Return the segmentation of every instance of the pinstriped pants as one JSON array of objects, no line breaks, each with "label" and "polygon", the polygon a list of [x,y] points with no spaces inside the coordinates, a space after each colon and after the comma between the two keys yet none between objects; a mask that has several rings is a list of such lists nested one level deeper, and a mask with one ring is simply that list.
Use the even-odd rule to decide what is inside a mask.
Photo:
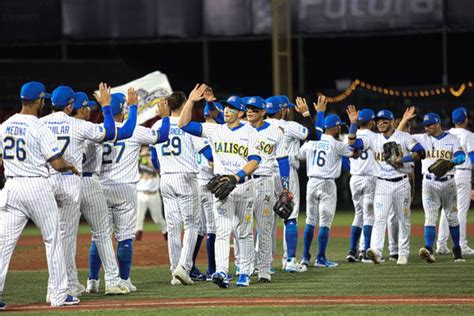
[{"label": "pinstriped pants", "polygon": [[48,292],[51,298],[51,304],[54,306],[60,305],[65,299],[68,288],[65,260],[60,237],[58,208],[53,194],[53,190],[47,179],[38,177],[39,178],[9,178],[6,183],[4,188],[1,194],[7,194],[7,202],[5,211],[0,212],[0,293],[3,293],[7,271],[14,248],[21,233],[30,218],[40,230],[44,241],[48,266],[49,278]]},{"label": "pinstriped pants", "polygon": [[213,206],[214,202],[214,198],[212,193],[207,189],[206,185],[208,182],[208,180],[198,180],[200,192],[201,216],[201,225],[199,235],[210,234],[215,234],[216,230],[216,227]]},{"label": "pinstriped pants", "polygon": [[119,184],[107,185],[103,185],[102,187],[106,200],[109,212],[109,225],[113,225],[116,240],[120,242],[124,240],[135,238],[136,214],[136,200],[137,198],[136,183],[117,183]]},{"label": "pinstriped pants", "polygon": [[456,202],[456,184],[454,178],[445,182],[423,179],[422,186],[422,199],[425,216],[425,226],[436,226],[438,218],[438,214],[441,207],[444,212],[449,225],[450,226],[458,226],[459,224]]}]

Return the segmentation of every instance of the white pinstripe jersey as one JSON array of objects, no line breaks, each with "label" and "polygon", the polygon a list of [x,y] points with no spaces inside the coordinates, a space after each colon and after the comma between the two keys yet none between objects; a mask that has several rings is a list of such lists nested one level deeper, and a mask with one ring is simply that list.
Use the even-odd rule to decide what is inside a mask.
[{"label": "white pinstripe jersey", "polygon": [[307,160],[307,176],[328,179],[334,179],[339,177],[341,173],[342,161],[342,156],[348,157],[352,157],[352,150],[349,146],[329,135],[323,134],[320,141],[308,141],[301,147],[299,157]]},{"label": "white pinstripe jersey", "polygon": [[416,140],[409,134],[401,131],[395,130],[393,134],[388,139],[381,133],[373,133],[373,135],[366,135],[359,137],[362,139],[364,146],[364,150],[372,149],[374,153],[375,162],[375,176],[383,178],[396,178],[412,172],[411,164],[404,164],[404,167],[396,169],[384,161],[384,154],[383,145],[388,142],[395,142],[400,145],[403,156],[408,155],[416,144]]},{"label": "white pinstripe jersey", "polygon": [[83,147],[84,152],[83,153],[83,159],[82,168],[83,172],[87,172],[92,173],[99,175],[101,170],[103,151],[103,145],[98,143],[86,140]]},{"label": "white pinstripe jersey", "polygon": [[[199,180],[210,180],[214,175],[212,167],[211,168],[210,163],[205,156],[201,153],[197,152],[195,155],[197,165],[199,170],[198,177]],[[208,145],[210,145],[209,141],[206,138],[196,137],[196,143],[198,148],[203,148]]]},{"label": "white pinstripe jersey", "polygon": [[[155,147],[160,165],[160,174],[183,173],[191,173],[198,174],[198,165],[197,167],[195,156],[198,151],[202,149],[195,146],[196,142],[196,137],[183,131],[178,125],[179,117],[169,117],[170,121],[170,129],[168,141],[164,143],[156,144]],[[153,129],[160,129],[163,120],[159,120],[153,125]]]},{"label": "white pinstripe jersey", "polygon": [[[75,165],[79,172],[82,172],[83,148],[83,144],[85,140],[90,140],[96,142],[101,142],[105,136],[105,129],[102,125],[74,118],[61,111],[50,114],[40,119],[41,121],[46,123],[46,124],[56,136],[60,145],[60,149],[65,160]],[[51,174],[59,173],[53,169]]]},{"label": "white pinstripe jersey", "polygon": [[275,164],[279,165],[277,164],[277,158],[287,156],[288,150],[288,146],[285,142],[284,136],[282,130],[275,125],[271,124],[265,121],[262,127],[256,129],[258,133],[257,134],[261,155],[261,160],[258,169],[253,173],[256,175],[262,175],[271,176],[273,173],[275,168]]},{"label": "white pinstripe jersey", "polygon": [[259,148],[257,131],[249,124],[241,124],[231,130],[226,124],[221,125],[208,123],[202,123],[202,136],[207,137],[211,145],[213,151],[214,167],[214,173],[223,175],[228,174],[234,174],[241,170],[248,161],[248,157],[254,155],[261,157],[260,148]]},{"label": "white pinstripe jersey", "polygon": [[449,133],[454,135],[459,139],[461,146],[466,154],[466,159],[464,163],[456,166],[456,169],[471,169],[472,165],[468,155],[469,153],[474,151],[474,134],[470,131],[463,128],[450,128]]},{"label": "white pinstripe jersey", "polygon": [[[435,161],[439,159],[443,159],[452,160],[455,152],[459,151],[463,151],[460,143],[458,138],[454,135],[449,133],[444,132],[442,138],[438,139],[434,137],[430,136],[426,134],[416,134],[412,135],[414,139],[424,147],[426,155],[425,159],[422,160],[422,174],[427,175],[431,173],[427,170]],[[454,168],[446,173],[448,175],[454,175],[455,170]],[[434,176],[433,174],[430,175]]]},{"label": "white pinstripe jersey", "polygon": [[35,116],[22,114],[15,114],[4,122],[0,128],[0,145],[6,177],[49,177],[49,169],[47,161],[60,156],[60,151],[57,139],[44,123]]},{"label": "white pinstripe jersey", "polygon": [[[356,159],[350,157],[350,172],[352,175],[367,176],[373,176],[375,173],[375,160],[373,151],[371,149],[367,149],[360,152],[360,157]],[[374,137],[375,133],[368,129],[359,129],[356,134],[358,138],[364,137],[368,135],[367,137]]]},{"label": "white pinstripe jersey", "polygon": [[[132,136],[132,137],[112,143],[105,143],[103,146],[102,165],[100,175],[100,181],[102,185],[107,185],[120,183],[124,184],[131,183],[137,183],[139,180],[139,173],[138,164],[141,145],[146,145],[155,144],[158,140],[159,135],[158,131],[138,125],[137,125]],[[115,123],[119,127],[123,126],[123,123]]]},{"label": "white pinstripe jersey", "polygon": [[308,136],[308,129],[302,125],[298,123],[293,121],[289,121],[273,119],[267,119],[268,122],[274,124],[279,127],[283,129],[285,140],[288,147],[288,156],[290,161],[290,165],[296,168],[299,168],[300,164],[298,157],[301,144],[300,142],[306,140]]}]

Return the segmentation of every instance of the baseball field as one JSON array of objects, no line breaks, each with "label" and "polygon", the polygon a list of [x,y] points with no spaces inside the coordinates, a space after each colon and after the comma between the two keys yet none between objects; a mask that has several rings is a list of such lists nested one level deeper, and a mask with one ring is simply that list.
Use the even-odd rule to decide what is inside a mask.
[{"label": "baseball field", "polygon": [[[437,256],[436,264],[429,264],[417,258],[417,251],[423,244],[423,212],[413,211],[412,226],[411,256],[408,266],[399,266],[389,261],[377,266],[359,263],[346,264],[345,257],[348,246],[352,211],[337,211],[328,247],[328,258],[339,262],[339,267],[331,269],[310,268],[309,272],[290,274],[281,271],[281,262],[278,256],[274,261],[275,273],[270,284],[258,284],[254,276],[250,288],[237,288],[233,286],[225,291],[208,282],[199,282],[192,286],[171,286],[166,242],[152,223],[147,223],[143,240],[135,243],[134,264],[132,271],[132,279],[139,291],[126,296],[103,296],[103,281],[101,287],[102,294],[82,294],[81,305],[54,310],[45,303],[47,276],[44,248],[37,228],[28,226],[19,241],[11,263],[3,300],[9,305],[8,312],[35,314],[86,314],[134,315],[163,314],[202,315],[216,314],[223,315],[246,314],[315,314],[348,315],[379,314],[383,315],[420,314],[440,315],[447,314],[474,314],[474,257],[467,257],[465,263],[454,263],[450,256]],[[89,235],[87,226],[83,225],[79,236],[77,262],[80,269],[80,278],[85,283],[87,276]],[[205,244],[203,245],[198,261],[198,267],[205,272],[206,266]],[[470,246],[474,245],[474,224],[469,224]],[[317,243],[313,240],[312,255],[317,251]],[[474,223],[474,216],[471,210],[468,222]],[[300,245],[304,225],[300,224]],[[279,239],[281,256],[281,229]],[[305,223],[302,216],[299,223]]]}]

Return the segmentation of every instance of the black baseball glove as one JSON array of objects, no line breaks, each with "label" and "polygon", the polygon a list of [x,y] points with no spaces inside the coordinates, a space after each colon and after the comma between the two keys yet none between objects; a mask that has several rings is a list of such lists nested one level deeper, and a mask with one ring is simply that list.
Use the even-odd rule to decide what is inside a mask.
[{"label": "black baseball glove", "polygon": [[210,190],[214,195],[214,196],[220,200],[224,200],[235,188],[237,184],[237,181],[234,175],[217,175],[210,180],[206,186],[208,190]]},{"label": "black baseball glove", "polygon": [[383,145],[384,155],[384,159],[385,161],[396,169],[402,166],[401,164],[397,162],[397,159],[403,157],[403,155],[400,147],[397,143],[393,142],[388,142]]},{"label": "black baseball glove", "polygon": [[429,172],[434,174],[436,178],[439,178],[443,176],[450,170],[455,166],[453,162],[449,160],[443,159],[437,159],[428,169]]},{"label": "black baseball glove", "polygon": [[285,220],[287,220],[290,216],[293,211],[294,207],[293,197],[292,193],[288,192],[289,191],[285,191],[280,194],[280,195],[278,200],[274,206],[273,211],[280,217]]}]

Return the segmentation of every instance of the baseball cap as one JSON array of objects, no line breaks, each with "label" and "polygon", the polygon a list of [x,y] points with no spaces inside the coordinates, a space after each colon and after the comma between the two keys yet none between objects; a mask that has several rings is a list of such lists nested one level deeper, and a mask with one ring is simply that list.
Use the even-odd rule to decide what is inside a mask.
[{"label": "baseball cap", "polygon": [[261,110],[265,109],[266,107],[265,101],[262,97],[258,96],[253,96],[251,97],[247,97],[247,102],[246,100],[245,104],[247,107],[249,106],[257,108]]},{"label": "baseball cap", "polygon": [[464,122],[468,116],[468,112],[467,108],[463,107],[459,107],[461,108],[456,108],[452,113],[452,121],[456,124],[460,124]]},{"label": "baseball cap", "polygon": [[123,105],[124,106],[126,102],[126,98],[124,94],[122,93],[115,93],[111,95],[111,102],[110,106],[111,106],[112,113],[114,116],[118,114],[122,113],[123,109]]},{"label": "baseball cap", "polygon": [[91,107],[96,105],[98,104],[94,101],[89,101],[87,94],[83,92],[75,92],[74,95],[74,101],[73,108],[74,110],[78,110],[84,107]]},{"label": "baseball cap", "polygon": [[236,96],[231,96],[224,101],[219,101],[225,106],[229,106],[240,111],[244,111],[245,113],[246,109],[244,103],[240,97]]},{"label": "baseball cap", "polygon": [[442,122],[441,121],[440,117],[438,114],[434,113],[429,113],[425,115],[424,114],[423,121],[423,125],[426,126],[434,124]]},{"label": "baseball cap", "polygon": [[347,125],[343,122],[342,122],[340,117],[336,114],[331,114],[326,117],[324,122],[325,128],[332,128],[338,126],[342,126]]},{"label": "baseball cap", "polygon": [[[208,103],[206,103],[205,107],[204,105],[203,113],[206,118],[212,114],[210,113]],[[215,100],[214,105],[218,110],[222,112],[223,111],[223,107],[221,103],[216,101]]]},{"label": "baseball cap", "polygon": [[394,116],[393,113],[389,110],[385,110],[385,109],[378,112],[375,118],[375,120],[382,119],[390,120],[394,120]]},{"label": "baseball cap", "polygon": [[35,81],[31,81],[22,85],[20,95],[21,99],[30,100],[35,100],[41,98],[51,98],[51,94],[47,93],[46,92],[45,85],[40,82]]},{"label": "baseball cap", "polygon": [[60,86],[59,86],[53,90],[51,100],[53,107],[58,108],[63,108],[67,106],[70,103],[74,101],[74,92],[72,88],[68,86],[62,85]]},{"label": "baseball cap", "polygon": [[373,110],[364,108],[366,109],[359,110],[358,121],[364,122],[368,122],[371,121],[375,119],[375,114]]},{"label": "baseball cap", "polygon": [[265,107],[267,114],[274,114],[279,112],[283,106],[283,101],[280,97],[276,96],[271,96],[273,97],[270,97],[265,100],[266,108]]},{"label": "baseball cap", "polygon": [[292,103],[290,103],[289,98],[285,95],[279,95],[276,97],[280,97],[281,101],[282,99],[283,105],[282,107],[295,108],[296,108],[296,105]]}]

